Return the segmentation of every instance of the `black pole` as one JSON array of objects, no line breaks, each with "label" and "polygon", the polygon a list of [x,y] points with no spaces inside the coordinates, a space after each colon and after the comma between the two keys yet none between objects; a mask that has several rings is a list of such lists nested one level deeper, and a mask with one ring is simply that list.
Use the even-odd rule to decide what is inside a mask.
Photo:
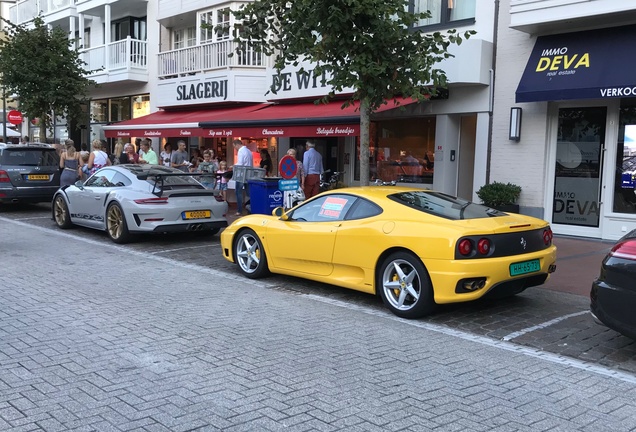
[{"label": "black pole", "polygon": [[4,85],[2,88],[2,93],[3,113],[4,120],[3,125],[3,134],[4,142],[7,143],[7,128],[6,121],[7,123],[6,103],[6,95]]}]

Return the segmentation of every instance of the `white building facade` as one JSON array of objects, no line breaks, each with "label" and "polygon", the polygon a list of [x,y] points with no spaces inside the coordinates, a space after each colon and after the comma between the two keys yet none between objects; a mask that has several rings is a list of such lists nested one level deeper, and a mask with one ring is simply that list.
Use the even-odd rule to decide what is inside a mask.
[{"label": "white building facade", "polygon": [[[47,137],[58,143],[69,137],[77,143],[89,143],[94,139],[104,138],[102,127],[108,124],[149,114],[153,108],[150,101],[150,93],[156,79],[157,45],[147,41],[158,41],[158,29],[156,25],[156,8],[150,7],[147,0],[18,0],[9,9],[9,19],[15,24],[26,24],[39,14],[50,27],[60,27],[68,32],[70,38],[76,38],[82,52],[82,58],[87,64],[86,69],[91,71],[90,77],[100,85],[90,93],[90,102],[86,107],[86,118],[80,125],[69,125],[61,118],[56,119],[54,129]],[[38,127],[32,123],[24,123],[22,129],[34,141],[40,140]]]},{"label": "white building facade", "polygon": [[[523,189],[520,201],[522,212],[543,218],[551,222],[554,233],[616,240],[636,227],[636,146],[636,76],[629,65],[634,57],[634,42],[636,38],[636,4],[617,0],[502,0],[498,36],[491,154],[489,180],[520,184]],[[521,126],[518,140],[510,139],[512,107],[521,109]]]},{"label": "white building facade", "polygon": [[[325,169],[345,172],[343,182],[352,186],[359,181],[359,116],[354,108],[341,110],[342,100],[316,107],[312,102],[328,93],[318,77],[303,76],[291,68],[277,75],[266,58],[257,52],[248,51],[230,56],[237,48],[231,36],[236,24],[231,13],[245,2],[222,0],[19,0],[11,9],[11,21],[25,23],[41,10],[46,23],[60,26],[79,38],[91,75],[100,85],[92,94],[86,122],[79,131],[62,123],[56,125],[55,140],[69,136],[82,143],[96,138],[107,138],[111,145],[116,141],[132,142],[137,138],[152,137],[155,150],[181,139],[186,140],[189,149],[213,148],[219,157],[233,164],[232,139],[241,138],[254,152],[256,162],[260,157],[257,151],[264,148],[278,161],[291,146],[301,153],[308,138],[314,139],[324,158]],[[447,74],[450,85],[447,93],[426,103],[410,104],[403,109],[393,109],[391,102],[372,117],[370,176],[427,187],[475,200],[474,190],[486,182],[492,109],[493,52],[498,1],[468,0],[410,0],[409,7],[412,11],[431,10],[433,17],[415,28],[422,31],[474,30],[478,33],[460,45],[450,47],[454,57],[439,65]],[[267,93],[271,85],[277,85],[277,94]],[[29,129],[33,139],[36,127]]]}]

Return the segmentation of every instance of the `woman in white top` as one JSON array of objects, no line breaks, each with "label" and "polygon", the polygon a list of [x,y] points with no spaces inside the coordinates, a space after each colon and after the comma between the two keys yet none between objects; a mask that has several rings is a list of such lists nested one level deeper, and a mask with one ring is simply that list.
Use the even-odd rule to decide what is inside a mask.
[{"label": "woman in white top", "polygon": [[103,150],[103,146],[101,140],[95,139],[92,143],[93,150],[90,155],[88,163],[88,167],[91,175],[99,169],[105,166],[111,165],[110,159],[108,157],[107,153]]},{"label": "woman in white top", "polygon": [[166,143],[164,146],[164,151],[162,151],[160,155],[162,162],[164,166],[170,167],[171,165],[172,147],[170,143]]}]

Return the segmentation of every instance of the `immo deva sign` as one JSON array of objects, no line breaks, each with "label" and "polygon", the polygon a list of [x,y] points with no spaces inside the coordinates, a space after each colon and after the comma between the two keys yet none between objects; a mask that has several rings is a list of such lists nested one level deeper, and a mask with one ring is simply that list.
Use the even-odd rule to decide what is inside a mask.
[{"label": "immo deva sign", "polygon": [[633,42],[636,38],[636,25],[626,26],[538,37],[516,92],[516,102],[550,101],[582,99],[594,99],[636,96],[636,74],[633,72],[636,66],[636,46]]}]

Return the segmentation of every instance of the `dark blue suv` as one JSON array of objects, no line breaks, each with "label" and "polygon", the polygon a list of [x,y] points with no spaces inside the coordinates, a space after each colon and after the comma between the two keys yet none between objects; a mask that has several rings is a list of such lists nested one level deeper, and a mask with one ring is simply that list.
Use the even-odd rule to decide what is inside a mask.
[{"label": "dark blue suv", "polygon": [[0,143],[0,203],[25,202],[33,203],[40,202],[50,202],[60,183],[59,156],[55,148],[47,144],[28,144],[24,145],[18,144]]}]

